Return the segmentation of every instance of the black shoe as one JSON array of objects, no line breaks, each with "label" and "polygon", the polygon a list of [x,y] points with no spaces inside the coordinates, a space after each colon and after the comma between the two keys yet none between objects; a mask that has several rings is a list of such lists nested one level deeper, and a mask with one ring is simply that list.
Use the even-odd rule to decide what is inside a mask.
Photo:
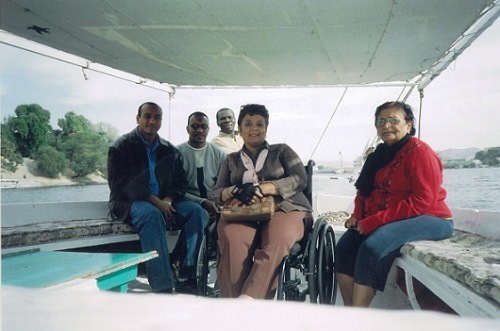
[{"label": "black shoe", "polygon": [[177,278],[183,282],[183,281],[187,279],[187,280],[194,279],[195,281],[196,273],[196,266],[183,266],[179,268],[177,274]]},{"label": "black shoe", "polygon": [[175,292],[178,293],[187,294],[198,295],[198,293],[197,282],[195,278],[190,278],[185,281],[181,282],[176,282],[175,288]]}]

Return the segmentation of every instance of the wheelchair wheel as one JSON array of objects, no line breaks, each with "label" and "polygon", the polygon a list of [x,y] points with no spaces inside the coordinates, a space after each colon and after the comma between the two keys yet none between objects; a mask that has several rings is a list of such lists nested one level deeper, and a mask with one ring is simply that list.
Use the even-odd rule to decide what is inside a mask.
[{"label": "wheelchair wheel", "polygon": [[298,246],[297,250],[290,253],[290,255],[284,257],[279,270],[278,287],[276,293],[276,297],[278,301],[292,301],[305,302],[307,294],[307,289],[302,282],[303,278],[302,275],[298,275],[299,270],[304,270],[304,266],[301,262],[300,246]]},{"label": "wheelchair wheel", "polygon": [[332,225],[326,224],[321,230],[321,235],[319,239],[317,266],[318,289],[319,299],[319,303],[330,304],[335,304],[337,292],[337,281],[335,273],[335,235]]},{"label": "wheelchair wheel", "polygon": [[335,236],[333,228],[323,219],[318,219],[314,225],[312,238],[309,244],[308,257],[308,282],[310,301],[313,303],[318,303],[334,304],[336,299],[337,289],[337,281],[335,276],[334,263],[335,241]]},{"label": "wheelchair wheel", "polygon": [[286,301],[287,297],[286,299],[285,287],[290,278],[289,271],[290,267],[288,262],[289,256],[285,256],[280,266],[279,272],[278,287],[276,293],[276,297],[278,301]]},{"label": "wheelchair wheel", "polygon": [[315,222],[313,228],[313,232],[311,240],[308,246],[308,259],[307,263],[308,267],[307,272],[307,279],[309,292],[310,302],[317,303],[318,299],[319,292],[318,275],[318,263],[319,249],[320,245],[319,241],[322,230],[327,224],[325,220],[320,219]]},{"label": "wheelchair wheel", "polygon": [[196,274],[198,291],[198,295],[209,297],[218,297],[218,291],[216,271],[217,262],[216,253],[216,249],[214,245],[210,243],[210,239],[207,243],[207,240],[209,234],[207,229],[201,243],[200,248],[198,255],[197,261]]}]

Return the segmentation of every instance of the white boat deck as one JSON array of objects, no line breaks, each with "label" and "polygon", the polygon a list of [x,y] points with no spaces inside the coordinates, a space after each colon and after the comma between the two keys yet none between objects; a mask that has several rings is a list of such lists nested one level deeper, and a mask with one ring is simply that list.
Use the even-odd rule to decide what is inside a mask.
[{"label": "white boat deck", "polygon": [[[53,205],[49,207],[44,205],[28,206],[19,205],[2,208],[2,221],[14,217],[21,223],[20,227],[27,227],[34,226],[34,232],[36,236],[36,228],[41,226],[32,223],[50,220],[61,222],[67,222],[71,219],[80,219],[90,224],[94,221],[88,215],[101,220],[104,225],[109,225],[105,219],[107,212],[106,202],[95,202],[90,205],[75,203],[63,204],[57,208]],[[481,212],[470,210],[455,210],[456,221],[455,222],[456,228],[480,235],[491,240],[498,241],[500,237],[500,228],[498,224],[500,217],[498,212]],[[395,268],[393,268],[385,291],[377,295],[371,306],[389,309],[400,309],[407,310],[412,309],[408,296],[401,290],[398,283],[400,279]],[[109,234],[107,235],[93,235],[87,238],[78,238],[74,240],[66,240],[40,245],[41,250],[52,250],[97,245],[122,241],[137,240],[137,234],[121,234],[117,235]],[[319,195],[314,197],[314,213],[316,217],[327,211],[352,211],[352,197],[339,197]],[[149,292],[147,282],[139,280],[133,282],[136,286],[131,288],[130,292]],[[344,232],[343,222],[338,222],[334,227],[337,238]],[[168,237],[170,246],[174,247],[177,237],[175,233],[171,233]],[[453,297],[441,296],[444,301],[457,300]],[[13,247],[2,250],[7,251],[14,251],[19,248]],[[2,237],[7,234],[7,228],[2,228]],[[420,276],[421,281],[425,284],[426,277]],[[496,308],[494,308],[492,317],[496,317]],[[88,232],[85,227],[83,232]],[[341,301],[336,303],[341,306]],[[5,244],[2,238],[2,246]],[[340,300],[340,294],[337,299]]]},{"label": "white boat deck", "polygon": [[385,331],[400,330],[447,330],[462,331],[477,330],[488,331],[499,330],[500,322],[496,320],[466,318],[435,312],[395,311],[372,309],[350,308],[260,300],[211,299],[186,295],[159,295],[140,292],[133,294],[123,294],[99,291],[92,281],[86,280],[61,287],[37,290],[3,286],[2,291],[2,330],[51,330],[100,330],[108,328],[119,330],[237,330],[241,331],[262,329],[267,330],[381,330]]}]

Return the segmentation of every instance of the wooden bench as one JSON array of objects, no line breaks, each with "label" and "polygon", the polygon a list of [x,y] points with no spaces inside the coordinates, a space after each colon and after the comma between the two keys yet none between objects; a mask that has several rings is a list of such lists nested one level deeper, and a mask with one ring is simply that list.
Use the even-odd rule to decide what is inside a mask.
[{"label": "wooden bench", "polygon": [[2,250],[9,251],[18,248],[37,248],[41,250],[59,250],[121,242],[138,240],[138,236],[129,225],[114,221],[108,220],[108,211],[107,202],[102,201],[94,202],[73,202],[2,205]]},{"label": "wooden bench", "polygon": [[129,282],[137,277],[138,264],[158,256],[156,251],[138,254],[106,253],[81,253],[50,251],[29,250],[16,253],[2,254],[2,284],[32,288],[50,287],[72,281],[79,278],[96,278],[98,288],[102,290],[109,290],[125,293]]},{"label": "wooden bench", "polygon": [[396,259],[396,265],[404,270],[406,286],[410,303],[415,310],[421,309],[414,292],[413,277],[419,281],[441,299],[459,315],[479,317],[500,318],[500,212],[480,212],[471,210],[454,209],[455,231],[451,238],[437,242],[431,241],[422,241],[407,243],[401,250],[402,256]]}]

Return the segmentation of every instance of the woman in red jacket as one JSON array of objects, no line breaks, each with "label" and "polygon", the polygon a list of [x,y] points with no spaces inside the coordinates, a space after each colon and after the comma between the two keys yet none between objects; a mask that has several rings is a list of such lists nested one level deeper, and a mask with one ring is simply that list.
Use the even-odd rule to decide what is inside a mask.
[{"label": "woman in red jacket", "polygon": [[443,181],[442,164],[438,156],[427,144],[415,137],[414,116],[410,106],[402,102],[387,102],[377,108],[375,114],[375,124],[378,135],[383,141],[367,159],[356,183],[357,192],[353,214],[345,223],[347,230],[338,243],[336,249],[336,269],[341,293],[346,306],[368,307],[375,294],[375,290],[383,291],[390,269],[402,246],[407,242],[419,240],[440,240],[450,237],[453,231],[452,215],[445,202],[446,192],[441,186]]}]

